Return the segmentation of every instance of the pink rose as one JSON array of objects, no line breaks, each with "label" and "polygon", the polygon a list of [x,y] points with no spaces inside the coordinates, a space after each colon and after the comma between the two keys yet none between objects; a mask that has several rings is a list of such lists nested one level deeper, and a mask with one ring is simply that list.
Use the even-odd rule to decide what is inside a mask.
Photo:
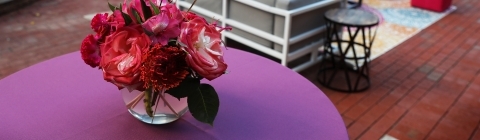
[{"label": "pink rose", "polygon": [[82,58],[86,64],[87,64],[94,68],[95,67],[99,66],[100,61],[101,57],[100,54],[100,50],[99,46],[98,37],[94,37],[93,35],[88,35],[82,42],[80,51],[81,53]]},{"label": "pink rose", "polygon": [[181,23],[181,32],[179,37],[179,41],[183,48],[188,52],[186,60],[189,65],[200,75],[209,80],[212,80],[220,76],[226,71],[227,65],[224,61],[223,58],[222,44],[220,31],[217,30],[215,26],[211,25],[205,24],[204,20],[199,18],[195,18],[189,21]]},{"label": "pink rose", "polygon": [[139,68],[141,65],[142,56],[142,52],[146,52],[150,44],[150,40],[147,35],[140,31],[142,30],[140,26],[130,27],[125,26],[125,27],[120,28],[115,32],[108,36],[107,37],[104,44],[101,46],[100,50],[102,58],[100,62],[100,66],[102,67],[105,80],[110,82],[116,85],[120,88],[137,85],[139,84]]}]

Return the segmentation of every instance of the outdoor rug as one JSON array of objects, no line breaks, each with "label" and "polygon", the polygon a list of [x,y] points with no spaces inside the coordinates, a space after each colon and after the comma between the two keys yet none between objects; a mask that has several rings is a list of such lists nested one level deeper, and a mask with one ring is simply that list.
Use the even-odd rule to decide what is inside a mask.
[{"label": "outdoor rug", "polygon": [[[453,5],[448,9],[441,13],[425,10],[417,8],[411,6],[410,1],[412,0],[363,0],[363,3],[361,9],[363,9],[371,12],[378,16],[380,20],[377,27],[376,36],[372,46],[370,59],[372,60],[380,56],[421,31],[439,20],[455,10],[457,8]],[[345,30],[343,34],[344,39],[348,37],[348,34]],[[376,31],[373,27],[371,31]]]}]

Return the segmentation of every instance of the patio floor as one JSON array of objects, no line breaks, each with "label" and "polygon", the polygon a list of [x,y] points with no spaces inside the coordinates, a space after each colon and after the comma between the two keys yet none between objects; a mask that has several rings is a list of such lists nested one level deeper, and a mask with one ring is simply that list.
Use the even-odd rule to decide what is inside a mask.
[{"label": "patio floor", "polygon": [[[317,67],[312,67],[300,73],[317,85],[333,102],[342,116],[351,139],[362,139],[369,140],[380,139],[386,135],[399,139],[476,139],[480,140],[479,128],[480,118],[480,50],[480,0],[453,0],[453,3],[458,9],[405,42],[371,62],[370,67],[371,88],[365,92],[353,94],[340,93],[325,88],[319,85],[315,78]],[[89,22],[83,15],[109,10],[105,0],[39,0],[39,1],[17,11],[0,16],[0,79],[29,66],[57,56],[78,50],[82,40],[86,35],[92,33]],[[112,3],[119,3],[123,0],[108,0]]]}]

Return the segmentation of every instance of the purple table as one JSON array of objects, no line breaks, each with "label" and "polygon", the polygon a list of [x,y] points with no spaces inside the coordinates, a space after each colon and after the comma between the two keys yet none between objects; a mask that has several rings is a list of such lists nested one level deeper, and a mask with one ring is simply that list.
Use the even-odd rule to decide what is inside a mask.
[{"label": "purple table", "polygon": [[150,125],[140,122],[128,113],[119,91],[111,84],[103,81],[101,71],[97,69],[93,69],[83,63],[78,52],[67,54],[32,66],[0,80],[0,139],[145,139],[256,139],[290,139],[343,140],[348,139],[347,132],[341,117],[332,103],[317,87],[297,73],[274,62],[259,56],[234,49],[227,49],[225,53],[225,60],[228,64],[230,73],[210,82],[216,89],[219,95],[221,105],[213,127],[198,122],[188,113],[178,120],[167,125]]}]

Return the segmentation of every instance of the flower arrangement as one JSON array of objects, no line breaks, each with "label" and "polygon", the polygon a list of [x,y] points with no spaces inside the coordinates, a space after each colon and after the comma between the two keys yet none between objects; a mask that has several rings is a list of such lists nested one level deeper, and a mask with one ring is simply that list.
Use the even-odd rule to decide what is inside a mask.
[{"label": "flower arrangement", "polygon": [[[143,100],[147,114],[152,118],[154,113],[153,106],[164,93],[169,94],[179,99],[187,97],[188,108],[193,117],[202,122],[212,125],[218,111],[219,101],[216,91],[211,85],[199,82],[202,79],[213,80],[226,73],[227,65],[223,59],[221,31],[232,29],[219,27],[214,23],[209,23],[202,17],[190,11],[180,11],[172,1],[162,0],[132,0],[128,5],[126,0],[121,5],[115,6],[108,4],[113,14],[104,13],[95,15],[91,22],[91,27],[96,34],[87,35],[81,45],[81,56],[85,63],[94,68],[102,69],[104,80],[112,83],[120,89],[126,88],[130,91],[137,90],[142,91]],[[133,106],[142,98],[139,98],[126,106]]]}]

